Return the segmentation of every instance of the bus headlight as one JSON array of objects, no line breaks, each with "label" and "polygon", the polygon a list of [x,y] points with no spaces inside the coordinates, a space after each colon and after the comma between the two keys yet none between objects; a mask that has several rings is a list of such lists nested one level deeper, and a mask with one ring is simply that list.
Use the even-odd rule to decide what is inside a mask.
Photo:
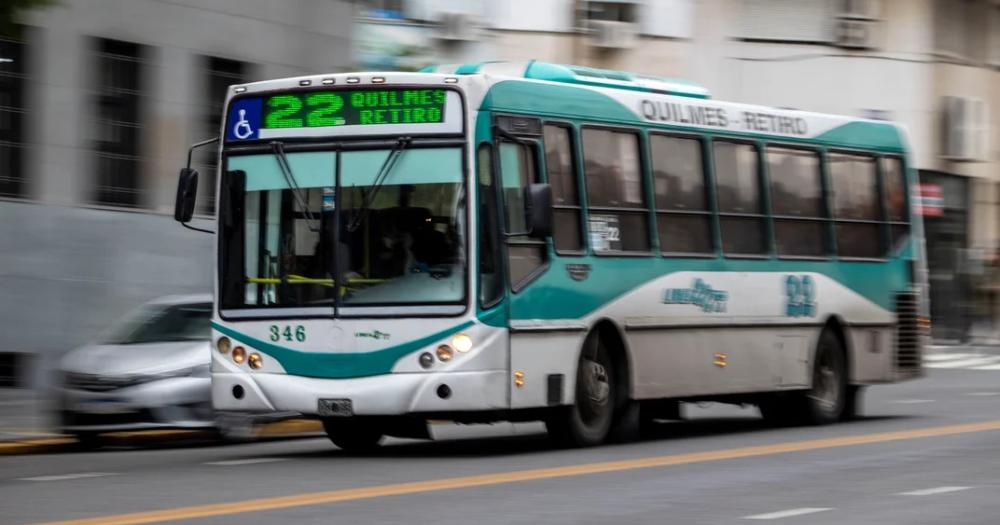
[{"label": "bus headlight", "polygon": [[439,360],[443,362],[447,362],[451,360],[454,355],[454,351],[450,346],[446,345],[441,345],[437,347],[436,353]]},{"label": "bus headlight", "polygon": [[426,369],[431,367],[433,364],[434,356],[427,352],[421,353],[418,359],[420,366]]},{"label": "bus headlight", "polygon": [[232,351],[232,358],[234,362],[238,364],[242,364],[246,359],[246,350],[241,346],[236,346]]},{"label": "bus headlight", "polygon": [[228,354],[231,348],[231,340],[227,337],[223,336],[217,340],[216,347],[219,352],[223,354]]},{"label": "bus headlight", "polygon": [[451,341],[452,347],[460,353],[465,353],[471,350],[473,345],[471,338],[467,334],[461,333],[453,337]]},{"label": "bus headlight", "polygon": [[262,368],[263,364],[261,355],[257,353],[253,353],[249,355],[248,361],[248,365],[253,369],[258,369]]}]

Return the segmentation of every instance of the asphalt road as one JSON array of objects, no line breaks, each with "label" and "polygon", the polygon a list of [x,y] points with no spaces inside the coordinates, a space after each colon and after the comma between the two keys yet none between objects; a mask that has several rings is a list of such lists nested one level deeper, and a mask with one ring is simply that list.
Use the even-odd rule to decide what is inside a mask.
[{"label": "asphalt road", "polygon": [[321,438],[251,444],[121,449],[87,453],[0,457],[0,524],[25,524],[97,518],[86,523],[327,524],[411,523],[434,524],[670,524],[775,522],[793,524],[1000,524],[1000,371],[957,368],[932,368],[924,380],[867,389],[862,420],[826,427],[771,428],[763,424],[754,408],[714,406],[687,408],[688,421],[661,424],[655,437],[638,443],[581,450],[552,450],[537,425],[481,427],[434,427],[440,439],[434,442],[392,441],[376,454],[360,456],[343,453]]}]

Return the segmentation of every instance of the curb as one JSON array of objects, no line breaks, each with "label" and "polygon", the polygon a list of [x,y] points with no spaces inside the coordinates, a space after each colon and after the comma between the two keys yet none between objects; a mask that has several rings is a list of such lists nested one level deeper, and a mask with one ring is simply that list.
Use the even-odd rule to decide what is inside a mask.
[{"label": "curb", "polygon": [[[65,452],[70,451],[78,446],[77,440],[71,437],[59,436],[60,437],[32,439],[6,442],[0,442],[0,456],[21,455]],[[183,439],[209,436],[208,432],[195,430],[149,430],[147,431],[133,431],[109,433],[104,435],[109,445],[134,444],[140,442],[152,443],[172,439]],[[256,434],[256,439],[271,439],[323,432],[320,421],[303,419],[294,419],[261,425]]]}]

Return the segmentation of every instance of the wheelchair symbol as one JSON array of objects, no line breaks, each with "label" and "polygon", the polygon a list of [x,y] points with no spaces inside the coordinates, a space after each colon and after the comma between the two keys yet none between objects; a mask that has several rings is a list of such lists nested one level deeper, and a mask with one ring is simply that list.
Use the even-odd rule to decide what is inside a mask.
[{"label": "wheelchair symbol", "polygon": [[233,129],[234,136],[239,139],[248,139],[254,132],[249,122],[245,119],[246,109],[239,109],[238,112],[239,119]]}]

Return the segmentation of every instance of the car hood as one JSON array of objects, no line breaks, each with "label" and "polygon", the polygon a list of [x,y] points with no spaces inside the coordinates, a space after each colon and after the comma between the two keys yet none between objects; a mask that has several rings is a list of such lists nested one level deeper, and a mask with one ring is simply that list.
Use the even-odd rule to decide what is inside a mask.
[{"label": "car hood", "polygon": [[210,363],[211,355],[210,343],[206,341],[185,341],[154,343],[117,345],[89,345],[74,349],[65,355],[60,363],[60,369],[65,372],[111,376],[139,374],[155,374],[206,365]]}]

